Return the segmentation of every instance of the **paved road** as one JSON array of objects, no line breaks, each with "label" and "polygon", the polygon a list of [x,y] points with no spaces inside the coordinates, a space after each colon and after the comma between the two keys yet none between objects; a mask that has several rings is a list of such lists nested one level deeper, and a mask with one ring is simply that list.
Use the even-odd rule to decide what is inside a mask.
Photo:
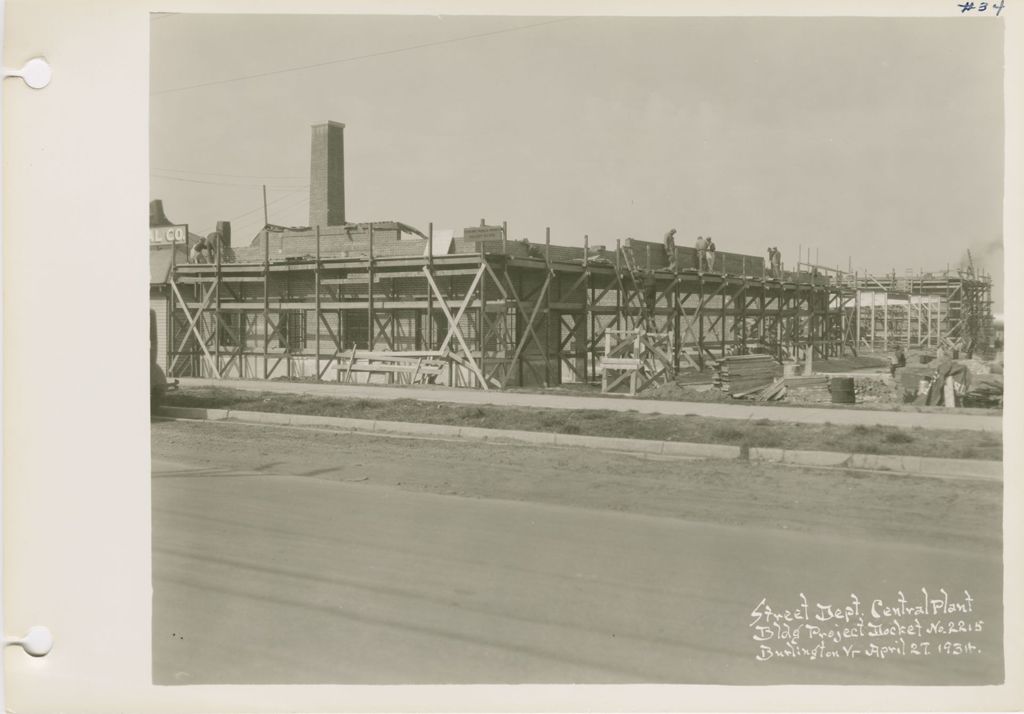
[{"label": "paved road", "polygon": [[[894,537],[838,537],[818,529],[802,533],[761,526],[730,525],[535,502],[417,492],[366,482],[356,472],[340,469],[339,480],[290,474],[286,455],[276,467],[270,436],[252,444],[250,457],[215,455],[222,465],[212,466],[197,457],[207,445],[191,430],[171,447],[171,436],[194,425],[154,424],[153,514],[154,674],[155,683],[462,683],[583,682],[778,683],[981,683],[1001,680],[1000,554],[977,548],[962,550]],[[921,587],[974,594],[973,615],[986,620],[985,632],[967,636],[983,650],[970,656],[899,657],[757,662],[750,620],[759,599],[793,608],[801,591],[815,602],[849,603],[851,594],[894,601],[898,589],[917,594]],[[402,479],[416,478],[400,448],[392,447],[393,459],[374,451],[373,470],[399,469]],[[445,446],[452,461],[465,457],[458,443]]]},{"label": "paved road", "polygon": [[182,386],[219,386],[245,390],[333,397],[379,399],[413,399],[423,401],[570,409],[592,409],[740,419],[767,419],[796,423],[854,425],[858,424],[941,429],[963,429],[1002,432],[1002,417],[975,413],[909,412],[832,408],[814,408],[673,401],[489,391],[440,387],[363,386],[359,385],[312,384],[253,380],[218,380],[181,378]]}]

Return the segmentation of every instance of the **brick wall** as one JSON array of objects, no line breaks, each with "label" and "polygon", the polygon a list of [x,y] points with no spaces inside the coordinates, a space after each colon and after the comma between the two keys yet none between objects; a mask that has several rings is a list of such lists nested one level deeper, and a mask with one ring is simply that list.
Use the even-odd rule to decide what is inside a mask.
[{"label": "brick wall", "polygon": [[[368,257],[370,253],[369,227],[363,226],[353,227],[341,231],[321,232],[320,241],[320,257]],[[288,258],[315,258],[317,247],[315,230],[287,230],[283,231],[270,231],[267,239],[269,256],[272,261]],[[375,257],[415,257],[423,255],[426,249],[426,241],[420,237],[400,239],[401,233],[397,228],[375,228],[373,236],[373,253]],[[264,255],[264,235],[262,231],[249,246],[237,248],[235,254],[238,262],[262,262]]]}]

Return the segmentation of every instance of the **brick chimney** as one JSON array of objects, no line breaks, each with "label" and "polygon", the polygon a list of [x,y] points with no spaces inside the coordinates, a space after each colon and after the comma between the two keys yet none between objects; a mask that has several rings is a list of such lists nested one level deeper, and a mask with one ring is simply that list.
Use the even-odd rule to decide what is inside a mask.
[{"label": "brick chimney", "polygon": [[343,136],[344,124],[329,121],[312,126],[311,157],[311,172],[309,218],[310,225],[323,227],[345,225],[344,166],[344,153]]},{"label": "brick chimney", "polygon": [[231,247],[231,223],[228,221],[217,221],[216,226],[216,232],[220,234],[222,244],[226,247]]},{"label": "brick chimney", "polygon": [[150,217],[149,221],[150,227],[158,227],[171,225],[171,223],[165,215],[162,200],[151,200],[149,208],[150,210]]}]

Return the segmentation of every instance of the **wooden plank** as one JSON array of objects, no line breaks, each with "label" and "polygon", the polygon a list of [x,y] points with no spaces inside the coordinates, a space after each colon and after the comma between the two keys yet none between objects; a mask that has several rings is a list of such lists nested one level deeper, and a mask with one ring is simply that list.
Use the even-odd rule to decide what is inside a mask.
[{"label": "wooden plank", "polygon": [[402,374],[440,374],[444,367],[425,365],[419,367],[412,365],[378,364],[359,364],[357,363],[346,369],[348,373],[355,372]]},{"label": "wooden plank", "polygon": [[[363,275],[364,276],[340,278],[322,278],[321,283],[325,285],[364,285],[368,283],[368,279],[367,276]],[[380,276],[375,274],[373,282],[378,283],[380,282]]]},{"label": "wooden plank", "polygon": [[[422,271],[401,271],[399,272],[380,272],[375,275],[376,280],[419,278],[423,277]],[[474,275],[479,271],[474,268],[472,269],[462,269],[434,270],[432,274],[436,277],[452,277]],[[365,279],[360,282],[366,283]]]},{"label": "wooden plank", "polygon": [[[200,284],[213,282],[217,279],[215,275],[204,276],[183,276],[176,278],[176,282],[188,284]],[[233,276],[226,274],[221,278],[222,282],[241,283],[258,283],[262,282],[262,278],[258,277],[238,276]]]},{"label": "wooden plank", "polygon": [[413,360],[419,358],[443,358],[446,353],[436,350],[406,351],[395,352],[383,351],[357,350],[355,353],[355,359],[402,359]]},{"label": "wooden plank", "polygon": [[602,358],[600,362],[600,369],[639,369],[642,364],[641,359],[629,358]]},{"label": "wooden plank", "polygon": [[355,362],[356,347],[353,346],[351,356],[349,357],[347,369],[344,376],[342,380],[348,384],[352,368]]}]

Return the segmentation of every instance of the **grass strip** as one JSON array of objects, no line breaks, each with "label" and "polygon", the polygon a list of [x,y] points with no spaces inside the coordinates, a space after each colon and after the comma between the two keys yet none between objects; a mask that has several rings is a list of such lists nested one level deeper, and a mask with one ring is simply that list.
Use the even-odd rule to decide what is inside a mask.
[{"label": "grass strip", "polygon": [[168,394],[163,403],[170,406],[339,417],[585,435],[775,448],[964,459],[1002,460],[1002,437],[998,434],[968,430],[909,429],[876,425],[796,424],[764,419],[741,420],[690,415],[679,416],[603,410],[578,410],[423,402],[410,399],[387,400],[325,397],[249,391],[218,387],[192,387]]}]

